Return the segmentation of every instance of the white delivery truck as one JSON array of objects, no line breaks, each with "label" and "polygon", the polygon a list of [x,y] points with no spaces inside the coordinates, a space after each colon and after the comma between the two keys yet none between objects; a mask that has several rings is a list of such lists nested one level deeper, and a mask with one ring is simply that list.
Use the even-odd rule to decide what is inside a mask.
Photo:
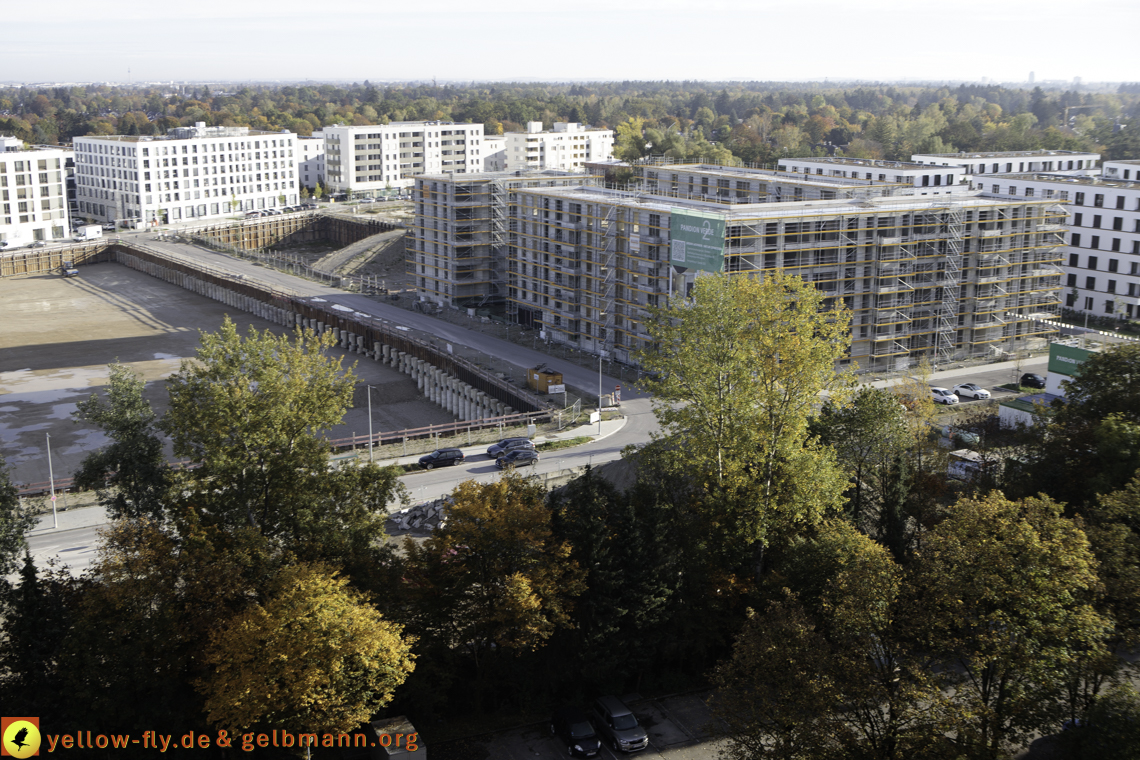
[{"label": "white delivery truck", "polygon": [[103,231],[101,225],[83,225],[75,229],[74,240],[81,242],[94,240],[102,237]]}]

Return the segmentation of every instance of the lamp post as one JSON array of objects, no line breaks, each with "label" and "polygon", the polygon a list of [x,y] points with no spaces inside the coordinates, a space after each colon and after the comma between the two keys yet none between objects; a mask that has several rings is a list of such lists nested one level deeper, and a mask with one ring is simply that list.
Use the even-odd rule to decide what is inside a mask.
[{"label": "lamp post", "polygon": [[372,386],[366,384],[367,399],[368,417],[369,443],[369,459],[370,463],[374,461],[373,456],[373,451],[374,441],[372,424],[371,401],[371,394]]},{"label": "lamp post", "polygon": [[58,528],[58,524],[56,506],[56,497],[54,491],[54,478],[50,450],[50,434],[45,432],[47,444],[47,453],[49,468],[49,483],[53,515],[53,528]]},{"label": "lamp post", "polygon": [[[599,426],[598,431],[599,437],[601,433],[602,403],[602,363],[604,351],[604,341],[599,347],[599,365],[598,388],[598,422]],[[604,322],[605,312],[600,310],[599,316],[602,327],[601,329],[604,330]]]}]

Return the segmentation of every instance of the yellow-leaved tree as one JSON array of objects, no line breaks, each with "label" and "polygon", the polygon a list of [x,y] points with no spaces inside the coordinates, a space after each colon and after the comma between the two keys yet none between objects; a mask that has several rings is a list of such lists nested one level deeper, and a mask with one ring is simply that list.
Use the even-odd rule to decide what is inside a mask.
[{"label": "yellow-leaved tree", "polygon": [[348,581],[320,563],[286,568],[276,577],[270,598],[236,615],[213,634],[204,659],[213,672],[198,682],[210,723],[239,731],[253,726],[304,731],[346,732],[354,728],[392,700],[394,691],[414,669],[413,639],[403,635],[402,627],[385,620],[363,595],[348,587]]}]

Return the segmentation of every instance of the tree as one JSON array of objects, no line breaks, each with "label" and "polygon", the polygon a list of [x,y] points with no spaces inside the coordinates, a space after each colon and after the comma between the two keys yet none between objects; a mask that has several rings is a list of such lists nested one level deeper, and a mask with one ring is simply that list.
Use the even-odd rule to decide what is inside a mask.
[{"label": "tree", "polygon": [[301,565],[284,569],[275,580],[269,599],[237,614],[212,635],[203,659],[211,672],[197,683],[205,699],[205,709],[212,725],[225,728],[276,727],[300,731],[348,732],[369,718],[392,699],[394,692],[414,669],[413,640],[404,636],[402,627],[385,620],[360,593],[347,587],[348,581],[323,566]]},{"label": "tree", "polygon": [[20,499],[16,488],[12,481],[4,458],[0,454],[0,575],[7,575],[16,569],[19,555],[27,550],[25,535],[35,524],[36,518],[30,507],[23,504]]},{"label": "tree", "polygon": [[1081,510],[1085,531],[1098,562],[1099,577],[1104,587],[1100,602],[1102,612],[1114,621],[1116,641],[1121,649],[1132,650],[1140,641],[1140,470],[1124,488],[1101,496],[1097,504]]},{"label": "tree", "polygon": [[654,377],[654,411],[675,451],[683,451],[689,471],[722,495],[736,493],[746,514],[737,517],[750,541],[763,542],[772,521],[777,518],[787,523],[810,522],[837,505],[843,479],[834,462],[834,455],[808,436],[808,420],[822,390],[841,395],[846,387],[834,366],[849,346],[849,313],[841,308],[825,310],[823,293],[797,278],[772,272],[761,281],[740,276],[714,275],[697,277],[691,300],[676,300],[665,308],[651,308],[645,327],[653,339],[653,348],[637,352],[640,365]]},{"label": "tree", "polygon": [[464,648],[479,668],[494,651],[531,651],[543,646],[557,628],[570,626],[573,601],[583,591],[582,572],[575,562],[569,561],[570,545],[554,537],[543,485],[512,472],[491,483],[462,482],[452,493],[446,515],[446,525],[438,529],[421,545],[405,541],[416,629],[437,642]]},{"label": "tree", "polygon": [[269,537],[300,539],[320,516],[313,511],[328,477],[328,447],[322,433],[340,421],[352,397],[355,379],[350,370],[342,371],[341,360],[323,354],[336,343],[331,331],[320,337],[298,329],[293,337],[262,333],[251,327],[244,340],[228,316],[217,333],[202,333],[202,345],[194,361],[184,361],[179,372],[169,379],[170,409],[161,426],[172,438],[175,452],[199,466],[184,479],[190,493],[182,498],[200,510],[207,521],[232,526],[245,523]]},{"label": "tree", "polygon": [[1065,400],[1055,402],[1033,450],[1030,468],[1035,486],[1073,508],[1093,503],[1097,496],[1122,488],[1140,467],[1140,343],[1121,344],[1089,356],[1077,373],[1065,386]]},{"label": "tree", "polygon": [[75,478],[78,488],[95,489],[101,504],[106,507],[112,519],[131,519],[145,516],[160,520],[164,509],[164,495],[169,482],[169,470],[163,450],[164,446],[155,426],[155,414],[150,404],[143,396],[145,382],[124,365],[115,363],[110,366],[106,403],[93,393],[88,400],[77,403],[76,422],[89,422],[101,429],[112,441],[110,445],[87,455],[81,463]]},{"label": "tree", "polygon": [[839,463],[851,477],[848,502],[848,512],[854,524],[868,530],[867,518],[872,517],[883,508],[875,505],[876,497],[885,491],[890,464],[906,450],[911,439],[905,420],[905,410],[889,391],[863,386],[856,393],[848,405],[842,406],[828,399],[810,427],[823,443],[835,448]]},{"label": "tree", "polygon": [[970,757],[998,759],[1010,747],[1059,722],[1067,675],[1083,660],[1103,649],[1109,623],[1091,607],[1091,594],[1097,588],[1096,562],[1085,535],[1074,522],[1061,516],[1061,506],[1044,497],[1012,502],[996,492],[982,499],[960,499],[925,541],[912,584],[913,605],[911,612],[917,644],[943,661],[942,674],[953,693],[954,711],[947,715],[960,751]]},{"label": "tree", "polygon": [[644,156],[646,152],[646,141],[644,135],[644,121],[639,117],[632,117],[617,125],[616,132],[616,140],[613,150],[614,157],[624,161],[632,163]]}]

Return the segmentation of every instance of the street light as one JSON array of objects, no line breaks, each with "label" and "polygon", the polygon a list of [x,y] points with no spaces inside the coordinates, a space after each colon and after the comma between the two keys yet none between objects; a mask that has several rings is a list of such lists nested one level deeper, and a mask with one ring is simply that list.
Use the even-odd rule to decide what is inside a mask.
[{"label": "street light", "polygon": [[370,463],[374,461],[373,456],[373,446],[374,442],[372,424],[371,401],[371,393],[372,386],[366,384],[368,415],[369,443],[369,459]]}]

